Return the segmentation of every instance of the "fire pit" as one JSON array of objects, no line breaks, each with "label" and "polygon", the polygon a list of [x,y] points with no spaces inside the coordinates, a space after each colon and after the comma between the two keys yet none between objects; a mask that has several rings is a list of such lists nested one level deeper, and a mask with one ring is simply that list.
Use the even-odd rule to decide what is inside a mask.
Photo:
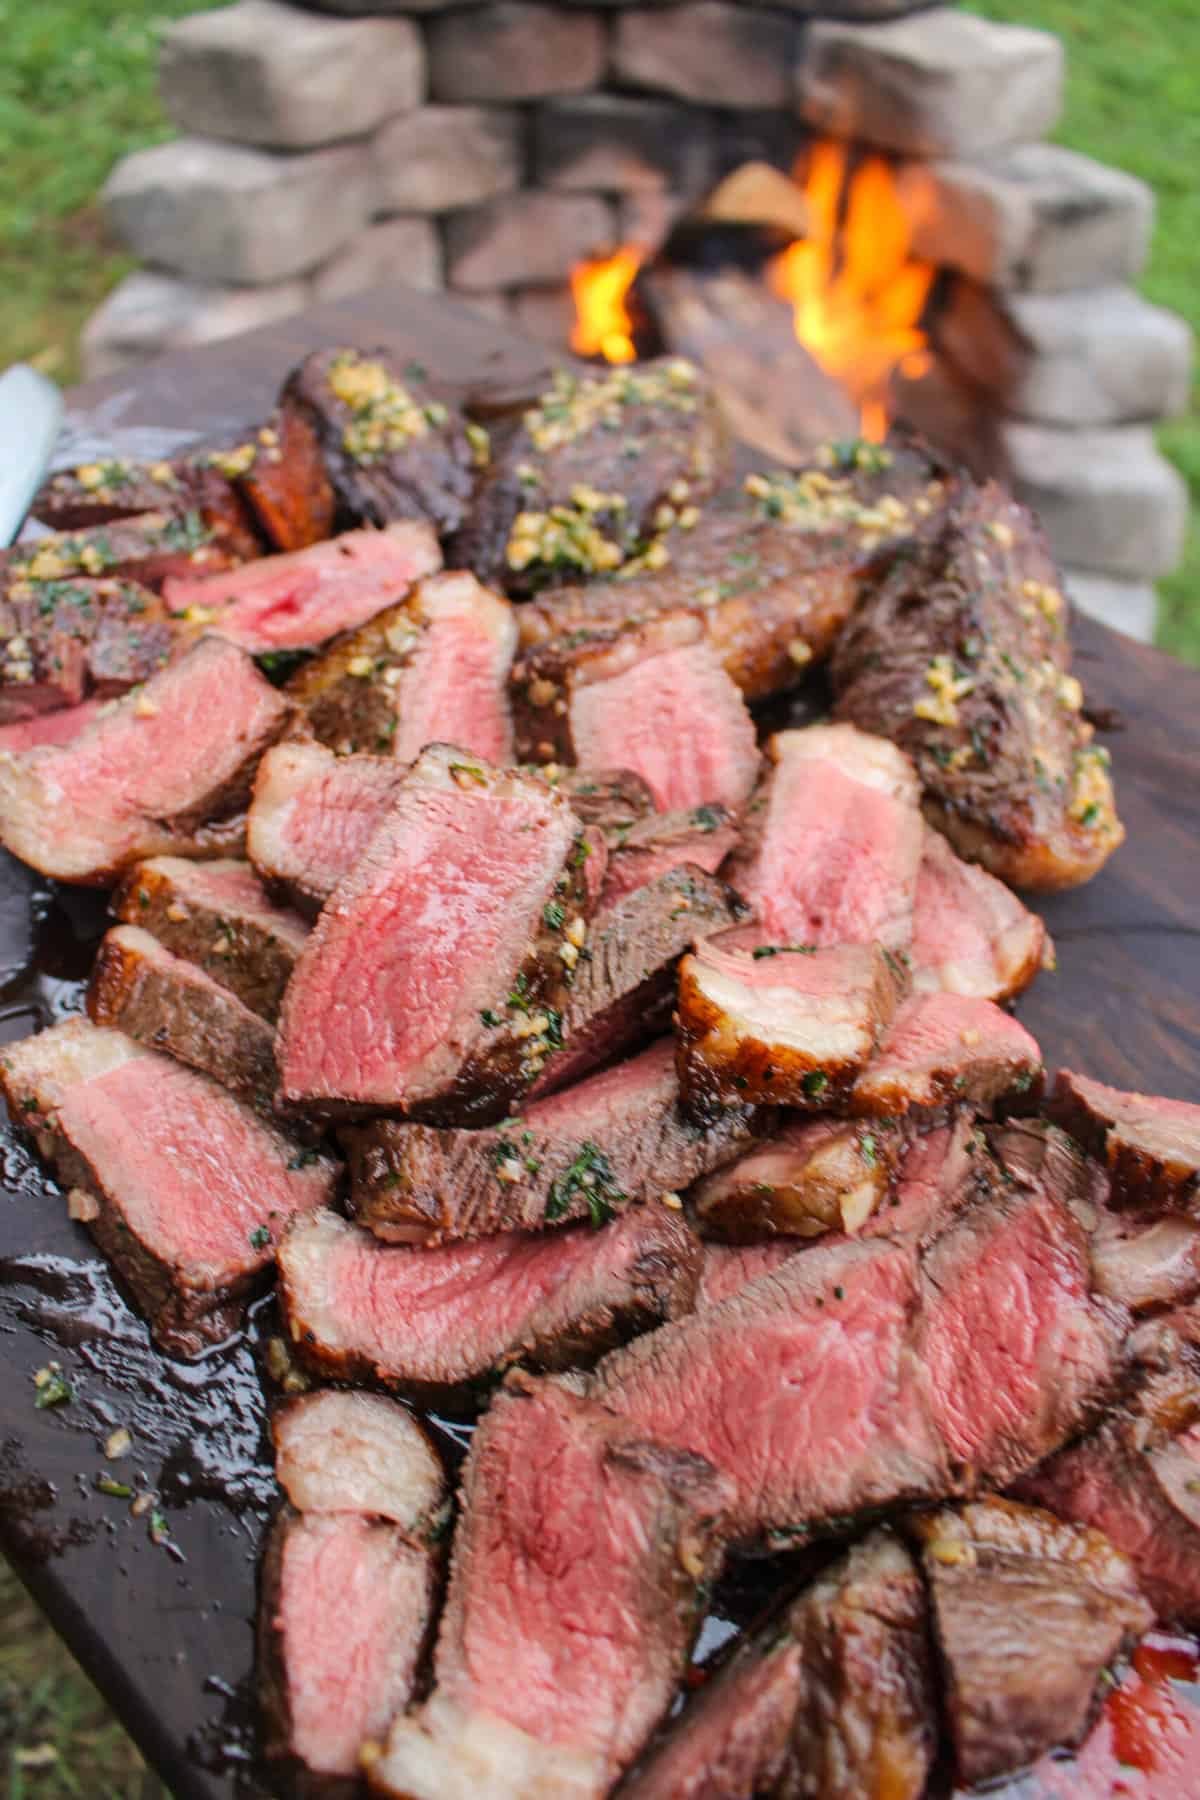
[{"label": "fire pit", "polygon": [[[1150,632],[1154,580],[1177,562],[1187,517],[1184,484],[1155,448],[1150,426],[1186,403],[1191,345],[1185,324],[1132,291],[1148,245],[1153,196],[1137,179],[1041,140],[1059,116],[1063,46],[1047,33],[884,0],[783,8],[716,0],[591,10],[563,0],[495,0],[469,8],[416,0],[323,0],[321,12],[269,0],[241,1],[179,22],[166,36],[163,97],[183,136],[125,159],[106,189],[111,219],[148,268],[128,278],[88,325],[84,356],[93,374],[177,345],[211,339],[386,280],[446,290],[556,347],[623,361],[641,353],[647,331],[709,362],[746,413],[783,396],[775,446],[782,452],[807,417],[879,436],[890,420],[906,420],[978,468],[1002,472],[1042,516],[1077,600],[1130,631]],[[695,217],[715,188],[750,163],[795,179],[803,222],[760,229],[756,262],[696,259],[706,231],[718,244],[761,220],[732,208]],[[801,384],[783,342],[804,346],[820,379]]]}]

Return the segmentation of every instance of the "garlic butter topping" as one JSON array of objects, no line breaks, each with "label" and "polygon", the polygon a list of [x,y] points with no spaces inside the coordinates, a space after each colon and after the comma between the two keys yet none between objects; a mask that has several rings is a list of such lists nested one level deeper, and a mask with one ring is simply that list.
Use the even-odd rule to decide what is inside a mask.
[{"label": "garlic butter topping", "polygon": [[342,434],[343,449],[357,461],[368,463],[397,452],[446,424],[450,414],[440,402],[421,404],[388,370],[381,361],[362,357],[352,350],[340,351],[330,366],[328,381],[332,393],[351,412]]}]

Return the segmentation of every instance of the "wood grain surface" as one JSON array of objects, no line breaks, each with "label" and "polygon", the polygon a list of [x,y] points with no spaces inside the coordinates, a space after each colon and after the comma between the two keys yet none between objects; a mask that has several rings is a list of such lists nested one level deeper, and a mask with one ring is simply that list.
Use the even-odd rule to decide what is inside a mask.
[{"label": "wood grain surface", "polygon": [[[263,1301],[248,1337],[187,1368],[157,1356],[85,1234],[12,1139],[0,1139],[0,1541],[45,1611],[179,1800],[213,1800],[263,1792],[254,1773],[251,1694],[257,1558],[272,1496],[263,1427],[262,1341],[272,1328],[272,1303]],[[1077,666],[1090,702],[1121,725],[1108,736],[1128,842],[1091,885],[1041,905],[1059,947],[1058,973],[1042,977],[1017,1008],[1053,1066],[1068,1064],[1107,1081],[1196,1100],[1200,1091],[1200,674],[1080,618],[1075,631]],[[266,413],[283,374],[307,349],[332,342],[385,344],[467,390],[522,391],[545,366],[545,353],[447,301],[387,291],[325,308],[234,342],[188,353],[78,391],[69,398],[73,427],[116,436],[150,426],[213,435],[254,423]],[[13,863],[0,864],[0,1041],[20,1036],[71,1003],[99,912],[92,899],[51,900]],[[155,1543],[127,1501],[96,1490],[103,1470],[162,1493],[171,1544]],[[60,1361],[76,1392],[68,1407],[36,1411],[32,1374],[51,1357]],[[134,1426],[135,1454],[110,1468],[103,1456],[104,1437],[119,1422]],[[23,976],[31,938],[31,900],[38,920],[37,974]]]}]

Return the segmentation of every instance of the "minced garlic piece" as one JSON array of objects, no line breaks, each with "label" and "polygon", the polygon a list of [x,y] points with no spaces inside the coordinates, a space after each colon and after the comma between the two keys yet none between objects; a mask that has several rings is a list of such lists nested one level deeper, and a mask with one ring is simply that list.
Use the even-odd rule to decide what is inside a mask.
[{"label": "minced garlic piece", "polygon": [[48,546],[35,552],[27,566],[26,573],[35,580],[53,580],[68,574],[70,565],[58,552]]},{"label": "minced garlic piece", "polygon": [[246,443],[228,452],[215,452],[210,459],[214,467],[228,479],[233,480],[245,474],[255,463],[257,456],[257,447],[252,443]]},{"label": "minced garlic piece", "polygon": [[1011,527],[1005,521],[990,521],[985,528],[994,541],[1004,549],[1011,549],[1015,541],[1015,535]]},{"label": "minced garlic piece", "polygon": [[799,667],[806,667],[813,660],[813,651],[810,645],[802,638],[795,638],[788,644],[788,656]]},{"label": "minced garlic piece", "polygon": [[1083,703],[1083,692],[1081,684],[1075,676],[1067,674],[1060,677],[1057,688],[1057,697],[1060,704],[1066,709],[1076,712],[1081,710]]},{"label": "minced garlic piece", "polygon": [[946,655],[940,655],[933,658],[926,672],[925,681],[933,691],[932,696],[923,696],[914,703],[913,715],[930,722],[949,727],[957,725],[959,721],[957,702],[972,692],[975,686],[975,680],[968,676],[956,676],[953,659]]},{"label": "minced garlic piece", "polygon": [[139,690],[133,708],[135,715],[140,718],[153,718],[159,716],[159,708],[156,703],[149,698],[144,690]]},{"label": "minced garlic piece", "polygon": [[346,670],[349,675],[358,678],[370,677],[374,665],[371,656],[364,654],[359,654],[349,659],[346,664]]},{"label": "minced garlic piece", "polygon": [[1070,817],[1087,828],[1097,825],[1111,813],[1112,791],[1108,770],[1110,758],[1106,749],[1096,746],[1077,753],[1073,795],[1068,811]]}]

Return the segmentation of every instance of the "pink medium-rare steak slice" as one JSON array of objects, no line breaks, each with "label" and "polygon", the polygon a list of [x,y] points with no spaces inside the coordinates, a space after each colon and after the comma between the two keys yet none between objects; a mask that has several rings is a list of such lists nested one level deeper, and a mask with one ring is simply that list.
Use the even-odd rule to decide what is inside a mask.
[{"label": "pink medium-rare steak slice", "polygon": [[1076,1746],[1085,1735],[1099,1703],[1101,1679],[1153,1622],[1152,1611],[1140,1595],[1130,1563],[1101,1535],[1000,1497],[988,1496],[974,1503],[917,1516],[910,1527],[921,1546],[937,1641],[946,1678],[947,1713],[959,1781],[968,1788],[1023,1769],[1054,1748]]},{"label": "pink medium-rare steak slice", "polygon": [[391,799],[408,770],[386,757],[359,755],[338,756],[321,744],[304,741],[290,741],[273,746],[260,762],[247,819],[247,855],[268,888],[308,914],[315,915],[362,854],[386,812]]},{"label": "pink medium-rare steak slice", "polygon": [[197,965],[175,955],[144,928],[120,924],[108,931],[98,950],[89,985],[86,1009],[94,1024],[118,1028],[128,1036],[209,1075],[263,1111],[270,1111],[277,1082],[271,1025]]},{"label": "pink medium-rare steak slice", "polygon": [[[738,819],[729,808],[713,804],[703,804],[693,808],[651,815],[618,828],[610,841],[610,855],[601,897],[602,905],[612,905],[627,894],[686,864],[714,875],[738,841]],[[574,808],[579,811],[578,801],[573,799]]]},{"label": "pink medium-rare steak slice", "polygon": [[255,655],[278,651],[310,649],[341,632],[350,631],[404,595],[415,581],[441,567],[441,552],[433,529],[423,522],[406,521],[381,531],[355,531],[282,555],[262,558],[226,573],[167,578],[163,594],[171,611],[198,629],[215,631]]},{"label": "pink medium-rare steak slice", "polygon": [[1040,917],[1028,910],[1011,890],[984,869],[961,859],[939,833],[926,829],[917,887],[911,957],[915,993],[943,990],[998,1001],[1023,991],[1043,968],[1053,967],[1053,944]]},{"label": "pink medium-rare steak slice", "polygon": [[112,579],[9,580],[5,586],[0,572],[0,725],[16,723],[56,709],[76,707],[88,697],[113,698],[161,669],[178,646],[179,632],[159,598],[137,583]]},{"label": "pink medium-rare steak slice", "polygon": [[883,1203],[905,1146],[904,1132],[890,1123],[866,1125],[839,1120],[793,1120],[736,1162],[701,1179],[690,1196],[697,1223],[706,1235],[741,1244],[778,1234],[804,1239],[835,1231],[857,1232]]},{"label": "pink medium-rare steak slice", "polygon": [[742,846],[731,859],[725,874],[755,911],[757,942],[771,944],[877,943],[893,953],[909,952],[923,832],[919,785],[909,760],[886,741],[845,726],[823,725],[777,734],[767,745],[771,764],[746,812]]},{"label": "pink medium-rare steak slice", "polygon": [[656,1203],[634,1209],[597,1232],[586,1226],[549,1234],[506,1233],[434,1249],[385,1243],[330,1211],[315,1213],[286,1236],[280,1250],[280,1297],[285,1322],[301,1357],[312,1367],[340,1379],[372,1379],[431,1403],[478,1402],[492,1383],[514,1364],[559,1370],[586,1362],[633,1333],[692,1309],[701,1250],[680,1214]]},{"label": "pink medium-rare steak slice", "polygon": [[496,770],[466,752],[435,744],[414,763],[367,848],[332,896],[301,953],[281,1011],[277,1051],[284,1103],[342,1117],[382,1110],[480,1125],[500,1117],[539,1074],[569,996],[568,978],[586,939],[586,841],[568,803],[534,775]]},{"label": "pink medium-rare steak slice", "polygon": [[704,1130],[680,1106],[672,1040],[665,1038],[629,1061],[618,1064],[552,1096],[533,1102],[511,1119],[491,1130],[437,1129],[386,1118],[341,1131],[351,1174],[351,1205],[358,1217],[382,1238],[430,1246],[458,1239],[586,1220],[598,1226],[629,1204],[682,1190],[701,1175],[735,1157],[757,1128],[753,1109],[734,1106]]},{"label": "pink medium-rare steak slice", "polygon": [[188,842],[210,821],[231,816],[244,804],[259,756],[278,738],[291,718],[292,708],[258,672],[243,651],[218,639],[205,639],[179,660],[101,714],[71,742],[0,758],[0,842],[43,873],[73,883],[103,885],[136,859],[163,853]]},{"label": "pink medium-rare steak slice", "polygon": [[116,892],[110,907],[116,918],[147,929],[174,954],[197,965],[263,1018],[273,1021],[298,956],[308,936],[308,925],[297,913],[273,904],[248,863],[229,859],[200,863],[173,857],[157,857],[134,866]]},{"label": "pink medium-rare steak slice", "polygon": [[290,1502],[276,1520],[265,1556],[259,1622],[259,1679],[266,1720],[266,1754],[286,1766],[302,1791],[355,1791],[362,1744],[378,1737],[409,1698],[432,1612],[439,1557],[433,1542],[446,1518],[444,1474],[420,1426],[403,1408],[381,1396],[327,1391],[287,1404],[273,1418],[277,1474]]},{"label": "pink medium-rare steak slice", "polygon": [[395,1721],[383,1755],[368,1770],[374,1791],[421,1800],[599,1800],[632,1760],[674,1694],[702,1608],[698,1584],[716,1568],[715,1532],[724,1490],[702,1459],[666,1450],[621,1430],[582,1399],[567,1379],[511,1385],[497,1398],[475,1435],[463,1475],[449,1593],[438,1636],[432,1696],[419,1708]]},{"label": "pink medium-rare steak slice", "polygon": [[582,642],[564,639],[527,654],[512,669],[517,751],[522,760],[570,764],[585,768],[629,767],[647,781],[660,811],[687,808],[709,802],[737,808],[747,799],[758,772],[759,760],[753,723],[740,694],[705,640],[701,623],[690,614],[677,613]]},{"label": "pink medium-rare steak slice", "polygon": [[785,1611],[744,1640],[669,1729],[624,1790],[630,1800],[740,1800],[759,1793],[827,1800],[921,1800],[937,1748],[935,1696],[928,1642],[928,1602],[912,1555],[886,1530],[874,1532],[830,1568]]},{"label": "pink medium-rare steak slice", "polygon": [[13,1115],[32,1134],[63,1185],[79,1192],[75,1210],[130,1285],[163,1348],[190,1353],[225,1336],[239,1318],[241,1300],[273,1259],[275,1240],[290,1217],[332,1198],[336,1166],[331,1159],[298,1148],[214,1081],[137,1044],[119,1032],[76,1018],[6,1049],[0,1059],[0,1082]]},{"label": "pink medium-rare steak slice", "polygon": [[564,1046],[552,1053],[532,1092],[535,1097],[557,1090],[670,1027],[678,958],[693,945],[744,920],[747,911],[731,888],[715,876],[685,863],[630,891],[616,902],[603,902],[588,926],[587,957],[577,964],[561,1029]]},{"label": "pink medium-rare steak slice", "polygon": [[749,951],[726,947],[718,941],[700,943],[680,964],[676,1019],[680,1081],[688,1102],[704,1113],[736,1099],[760,1105],[782,1105],[809,1111],[836,1106],[846,1096],[891,1021],[908,980],[904,966],[877,945],[846,944],[823,948],[765,945]]},{"label": "pink medium-rare steak slice", "polygon": [[707,1242],[703,1246],[703,1262],[696,1304],[697,1310],[728,1299],[760,1275],[774,1271],[802,1248],[802,1243],[789,1239],[780,1239],[743,1245]]},{"label": "pink medium-rare steak slice", "polygon": [[70,742],[97,717],[106,702],[94,699],[33,716],[14,724],[0,725],[0,753],[15,754],[45,745],[62,745]]},{"label": "pink medium-rare steak slice", "polygon": [[451,742],[500,765],[513,761],[513,742],[508,677],[517,638],[512,606],[466,572],[451,572],[421,580],[407,598],[378,612],[296,673],[288,692],[302,705],[315,736],[340,753],[372,752],[411,762],[428,742]]},{"label": "pink medium-rare steak slice", "polygon": [[1125,1092],[1063,1069],[1057,1076],[1048,1109],[1052,1117],[1108,1166],[1114,1199],[1120,1204],[1195,1213],[1200,1211],[1200,1105],[1132,1092]]},{"label": "pink medium-rare steak slice", "polygon": [[849,1096],[849,1109],[857,1113],[886,1116],[960,1101],[985,1106],[1022,1096],[1037,1097],[1044,1077],[1041,1050],[1027,1030],[993,1002],[948,992],[934,992],[913,997],[901,1006],[867,1068],[857,1079]]}]

